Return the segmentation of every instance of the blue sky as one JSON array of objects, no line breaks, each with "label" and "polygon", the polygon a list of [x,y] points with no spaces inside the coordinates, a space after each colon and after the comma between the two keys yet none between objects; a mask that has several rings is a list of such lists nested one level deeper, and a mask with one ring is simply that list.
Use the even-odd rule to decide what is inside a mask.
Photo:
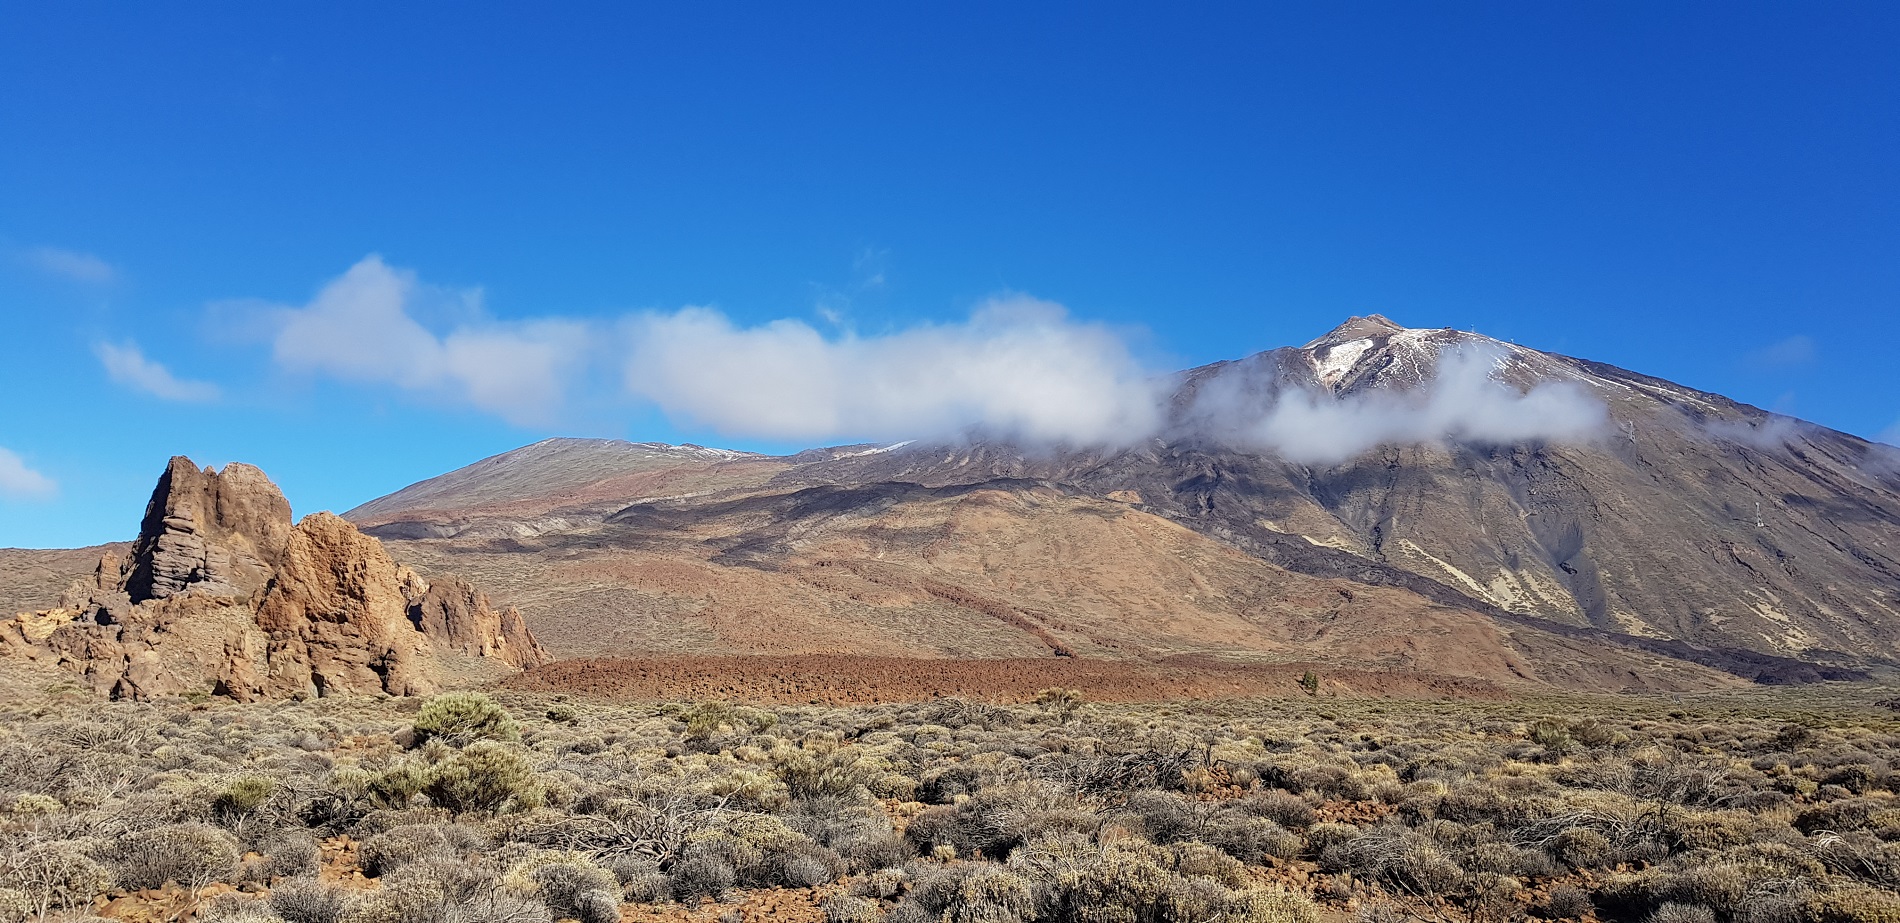
[{"label": "blue sky", "polygon": [[[591,435],[775,449],[892,436],[916,406],[869,401],[882,378],[957,365],[1003,340],[1036,354],[1079,355],[1078,381],[1122,382],[1127,370],[1183,367],[1311,339],[1352,314],[1380,312],[1411,326],[1455,326],[1644,371],[1874,438],[1900,423],[1900,8],[1890,4],[1445,4],[1411,2],[1279,5],[630,5],[48,4],[10,6],[0,48],[0,545],[68,546],[128,537],[167,456],[258,463],[283,485],[299,512],[346,508],[419,479],[548,435]],[[768,375],[805,356],[825,365],[850,406],[827,417],[791,396],[774,405]]]}]

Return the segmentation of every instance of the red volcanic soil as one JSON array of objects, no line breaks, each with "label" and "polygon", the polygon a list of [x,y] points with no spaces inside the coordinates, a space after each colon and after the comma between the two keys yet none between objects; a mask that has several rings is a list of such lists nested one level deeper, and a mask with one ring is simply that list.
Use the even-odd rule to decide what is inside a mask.
[{"label": "red volcanic soil", "polygon": [[1092,701],[1159,701],[1307,695],[1299,680],[1310,669],[1320,678],[1319,695],[1419,698],[1505,699],[1504,689],[1483,680],[1403,672],[1354,671],[1307,664],[1244,664],[1199,657],[1180,657],[1148,662],[1092,660],[1064,657],[983,660],[873,657],[850,655],[801,655],[793,656],[711,656],[635,658],[585,658],[560,661],[502,680],[502,688],[623,701],[690,700],[712,699],[777,704],[852,704],[917,701],[953,697],[1009,702],[1032,701],[1039,691],[1053,686],[1077,689]]}]

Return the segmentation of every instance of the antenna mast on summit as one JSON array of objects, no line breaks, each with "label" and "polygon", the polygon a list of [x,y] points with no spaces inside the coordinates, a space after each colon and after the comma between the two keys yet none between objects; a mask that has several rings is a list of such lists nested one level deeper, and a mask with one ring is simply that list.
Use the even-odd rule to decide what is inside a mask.
[{"label": "antenna mast on summit", "polygon": [[1765,524],[1762,518],[1760,501],[1758,499],[1755,504],[1755,527],[1758,529],[1764,528]]}]

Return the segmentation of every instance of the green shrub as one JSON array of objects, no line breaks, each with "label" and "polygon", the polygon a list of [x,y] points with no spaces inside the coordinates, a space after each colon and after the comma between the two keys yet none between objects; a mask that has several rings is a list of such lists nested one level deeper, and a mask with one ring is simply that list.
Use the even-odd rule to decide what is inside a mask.
[{"label": "green shrub", "polygon": [[276,789],[276,783],[268,778],[257,776],[246,776],[235,780],[213,797],[212,806],[213,816],[222,824],[235,828],[261,808]]},{"label": "green shrub", "polygon": [[490,740],[477,740],[429,771],[423,791],[433,803],[457,814],[484,813],[530,809],[540,804],[540,790],[536,784],[534,770],[524,754],[513,747]]},{"label": "green shrub", "polygon": [[399,810],[407,808],[426,786],[428,781],[427,768],[420,758],[410,756],[392,762],[372,771],[349,769],[336,772],[332,780],[337,798],[346,801],[356,799],[367,803],[367,808],[360,804],[349,806],[339,805],[325,812],[346,819],[355,809],[356,814],[368,809]]},{"label": "green shrub", "polygon": [[452,746],[463,747],[477,741],[494,741],[511,742],[520,740],[519,726],[508,712],[486,695],[478,692],[450,692],[426,700],[412,723],[419,744],[436,738]]}]

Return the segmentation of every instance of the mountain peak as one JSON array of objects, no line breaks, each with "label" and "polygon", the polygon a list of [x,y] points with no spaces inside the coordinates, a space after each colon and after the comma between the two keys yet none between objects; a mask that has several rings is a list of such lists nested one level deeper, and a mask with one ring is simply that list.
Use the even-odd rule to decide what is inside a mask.
[{"label": "mountain peak", "polygon": [[1364,316],[1353,316],[1321,337],[1307,344],[1306,348],[1358,339],[1385,337],[1402,332],[1408,329],[1377,313]]}]

